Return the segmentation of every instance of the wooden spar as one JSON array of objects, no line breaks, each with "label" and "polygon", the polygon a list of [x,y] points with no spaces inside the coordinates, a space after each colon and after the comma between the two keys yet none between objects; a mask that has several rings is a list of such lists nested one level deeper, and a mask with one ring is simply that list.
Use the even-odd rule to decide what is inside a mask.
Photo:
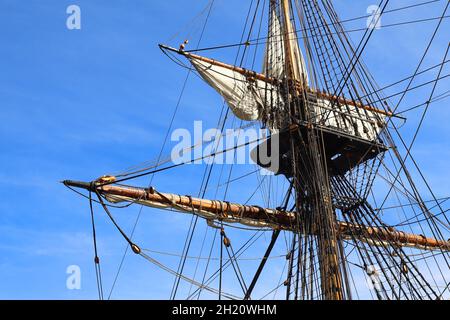
[{"label": "wooden spar", "polygon": [[[127,187],[108,184],[93,184],[66,180],[62,183],[68,186],[99,192],[111,201],[116,202],[124,201],[135,202],[151,207],[172,209],[176,211],[195,213],[204,216],[209,213],[212,220],[224,220],[241,224],[243,220],[254,221],[256,226],[260,223],[268,227],[286,230],[295,230],[297,225],[294,213],[272,209],[268,209],[257,206],[237,204],[223,201],[202,199],[174,194],[157,192],[154,188],[147,189],[134,187]],[[367,238],[373,239],[372,245],[394,245],[412,247],[420,249],[433,250],[440,249],[450,252],[450,241],[443,241],[419,235],[407,233],[390,228],[382,228],[338,222],[337,230],[340,238],[349,240],[352,236],[367,242]]]},{"label": "wooden spar", "polygon": [[[296,81],[300,80],[300,75],[298,73],[298,69],[294,66],[296,62],[293,50],[291,47],[291,42],[289,39],[291,33],[293,32],[291,23],[290,22],[290,10],[288,1],[282,0],[283,17],[284,33],[284,39],[285,55],[287,70],[288,78],[294,79]],[[298,92],[301,92],[302,87]]]},{"label": "wooden spar", "polygon": [[339,229],[339,234],[349,235],[349,230],[354,236],[358,235],[366,237],[369,236],[374,239],[372,244],[377,244],[377,242],[382,242],[379,244],[395,244],[402,246],[413,247],[423,249],[441,249],[446,251],[450,251],[450,241],[444,241],[419,235],[407,233],[390,228],[384,228],[365,226],[361,226],[352,224],[348,224],[344,222],[339,222],[338,231]]},{"label": "wooden spar", "polygon": [[[225,63],[212,59],[194,54],[186,52],[170,47],[164,45],[160,45],[161,48],[180,54],[190,59],[194,59],[214,65],[220,67],[230,70],[234,71],[250,79],[256,79],[268,83],[272,84],[276,84],[280,83],[280,80],[272,77],[268,77],[261,73]],[[305,89],[310,93],[316,95],[321,98],[332,101],[337,101],[341,104],[346,104],[372,112],[376,113],[381,114],[388,117],[394,117],[404,119],[404,118],[395,114],[367,105],[347,99],[343,97],[338,97],[325,92],[316,91],[311,88]],[[297,86],[301,89],[301,82],[297,80],[293,80]]]},{"label": "wooden spar", "polygon": [[274,84],[280,83],[280,80],[272,77],[268,77],[265,75],[252,70],[250,70],[240,67],[234,65],[228,64],[212,59],[194,54],[182,51],[170,47],[164,46],[160,46],[163,48],[172,51],[176,52],[188,58],[198,60],[204,62],[230,70],[234,71],[243,75],[248,78],[253,79],[261,80],[261,81],[269,83]]}]

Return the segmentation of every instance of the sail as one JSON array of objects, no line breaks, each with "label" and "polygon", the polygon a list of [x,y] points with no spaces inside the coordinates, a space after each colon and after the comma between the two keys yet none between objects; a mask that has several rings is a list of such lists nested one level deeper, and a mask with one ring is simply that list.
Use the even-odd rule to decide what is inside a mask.
[{"label": "sail", "polygon": [[289,49],[290,59],[293,70],[291,76],[296,80],[307,86],[309,81],[305,61],[299,46],[297,34],[290,18],[287,16],[285,30],[283,30],[283,26],[277,13],[274,5],[272,5],[268,37],[267,39],[265,55],[263,67],[263,73],[278,79],[283,79],[286,75],[286,41]]},{"label": "sail", "polygon": [[360,108],[350,104],[333,103],[331,100],[324,98],[319,98],[313,103],[314,107],[315,122],[320,123],[328,128],[337,130],[353,136],[361,138],[368,141],[376,141],[380,133],[384,128],[385,120],[378,113]]},{"label": "sail", "polygon": [[291,13],[289,8],[284,8],[284,15],[277,13],[276,6],[272,5],[270,14],[269,31],[265,51],[263,70],[261,74],[235,66],[223,63],[207,58],[188,53],[184,54],[190,61],[201,77],[223,97],[234,114],[240,119],[248,121],[262,120],[273,132],[286,126],[286,114],[284,97],[276,83],[288,77],[311,93],[314,98],[308,97],[314,122],[321,124],[331,129],[370,141],[375,141],[384,126],[384,120],[375,112],[344,102],[333,102],[328,98],[315,94],[309,87],[309,81],[304,58],[299,45],[296,32],[290,17]]},{"label": "sail", "polygon": [[279,79],[283,79],[285,76],[285,55],[284,38],[282,30],[282,26],[279,17],[278,17],[274,8],[272,8],[269,32],[267,40],[264,60],[262,72],[270,77],[273,77]]},{"label": "sail", "polygon": [[[252,76],[253,71],[243,69],[191,54],[185,54],[202,78],[223,97],[234,114],[240,119],[248,121],[264,120],[269,127],[275,129],[281,125],[276,119],[280,115],[274,115],[284,110],[284,101],[279,89],[269,81]],[[299,46],[295,30],[289,17],[285,17],[286,21],[282,24],[273,4],[272,4],[268,39],[266,46],[262,75],[269,79],[283,80],[288,76],[308,87],[308,77],[304,59]],[[290,67],[294,69],[287,73],[286,54],[289,54]]]},{"label": "sail", "polygon": [[[246,75],[231,68],[197,58],[193,54],[187,57],[203,79],[219,93],[225,100],[234,114],[240,119],[249,121],[262,120],[264,116],[273,113],[277,110],[283,109],[284,102],[278,88],[269,82],[256,79],[251,79]],[[285,31],[274,6],[271,10],[270,27],[268,39],[266,46],[265,55],[262,73],[269,78],[281,80],[285,78],[287,74],[286,69],[286,41],[288,41],[287,45],[290,49],[290,59],[293,70],[292,75],[294,79],[307,86],[308,84],[308,77],[304,59],[297,40],[297,35],[290,19],[287,22]]]},{"label": "sail", "polygon": [[277,101],[281,99],[277,89],[270,83],[256,79],[251,79],[247,76],[230,68],[208,62],[191,56],[190,61],[202,78],[222,96],[225,100],[234,114],[240,119],[250,121],[261,120],[265,112],[266,106],[272,101]]}]

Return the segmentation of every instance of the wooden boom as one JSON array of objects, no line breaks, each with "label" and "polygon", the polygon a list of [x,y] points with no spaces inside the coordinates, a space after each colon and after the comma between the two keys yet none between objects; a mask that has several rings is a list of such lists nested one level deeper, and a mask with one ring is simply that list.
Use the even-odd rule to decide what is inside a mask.
[{"label": "wooden boom", "polygon": [[[86,189],[101,194],[109,201],[114,203],[121,202],[133,202],[155,208],[167,209],[199,215],[210,221],[223,221],[233,223],[239,223],[254,227],[263,227],[293,231],[297,229],[296,213],[274,209],[268,209],[257,206],[232,203],[226,201],[202,199],[170,193],[161,193],[152,188],[147,189],[143,188],[113,185],[101,179],[94,183],[79,182],[67,180],[63,182],[66,186]],[[450,251],[450,241],[444,241],[419,235],[407,233],[390,228],[384,228],[338,222],[337,229],[340,239],[350,239],[354,237],[361,241],[376,245],[403,246],[429,250],[441,250]]]},{"label": "wooden boom", "polygon": [[[250,79],[255,79],[263,81],[268,83],[275,84],[279,83],[281,81],[275,78],[269,77],[261,73],[225,63],[212,59],[173,48],[165,45],[160,45],[161,48],[167,50],[180,54],[190,59],[194,59],[237,72],[237,73],[241,74]],[[308,87],[308,92],[316,95],[321,98],[332,101],[336,101],[340,104],[345,104],[357,107],[363,109],[389,117],[394,117],[404,119],[403,117],[396,115],[391,112],[389,112],[351,100],[347,99],[343,97],[338,97],[334,95],[324,92],[316,91]],[[295,80],[295,84],[301,86],[301,82]]]}]

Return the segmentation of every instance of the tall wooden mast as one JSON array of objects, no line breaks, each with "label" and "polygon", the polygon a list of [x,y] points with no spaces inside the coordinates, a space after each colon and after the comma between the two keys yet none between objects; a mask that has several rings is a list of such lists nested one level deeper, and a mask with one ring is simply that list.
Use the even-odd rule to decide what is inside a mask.
[{"label": "tall wooden mast", "polygon": [[[299,138],[304,141],[305,146],[292,138],[291,146],[294,157],[293,165],[294,179],[294,186],[296,190],[296,211],[298,216],[308,220],[304,225],[308,228],[319,226],[319,231],[315,233],[316,237],[318,259],[320,267],[322,298],[329,300],[344,300],[344,291],[339,254],[339,248],[336,216],[331,201],[331,195],[328,174],[322,158],[324,154],[318,135],[311,129],[306,136]],[[303,62],[295,60],[299,58],[295,53],[293,46],[298,40],[292,23],[291,0],[281,0],[282,18],[283,23],[286,73],[287,78],[299,81],[303,80],[299,66]],[[296,119],[300,116],[308,114],[308,107],[306,99],[302,98],[301,92],[306,91],[306,84],[302,81],[303,89],[292,88],[285,101],[289,101],[292,118]],[[309,165],[305,167],[300,164],[300,158],[305,158],[309,159]],[[311,230],[303,230],[306,234]]]},{"label": "tall wooden mast", "polygon": [[291,17],[290,10],[290,1],[286,0],[281,0],[281,2],[283,13],[283,23],[285,50],[285,57],[286,73],[288,78],[299,80],[299,76],[296,71],[294,67],[295,60],[294,57],[292,47],[291,48],[290,36],[292,36],[294,31],[290,22]]}]

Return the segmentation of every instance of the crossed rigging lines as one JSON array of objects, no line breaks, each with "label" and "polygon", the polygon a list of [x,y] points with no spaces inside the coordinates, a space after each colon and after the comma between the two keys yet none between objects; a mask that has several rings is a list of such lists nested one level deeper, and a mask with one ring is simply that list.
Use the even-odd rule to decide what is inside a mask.
[{"label": "crossed rigging lines", "polygon": [[[179,265],[178,270],[173,272],[176,276],[173,289],[171,295],[172,298],[175,298],[179,283],[180,279],[186,280],[186,278],[183,274],[183,270],[184,264],[188,255],[189,248],[193,233],[195,229],[196,219],[193,225],[191,221],[191,227],[186,240],[187,241],[182,256],[183,257]],[[341,91],[342,90],[353,71],[359,62],[359,58],[367,43],[370,37],[370,33],[369,36],[363,41],[359,44],[362,45],[361,50],[358,54],[358,48],[350,61],[351,63],[347,67],[345,73],[349,76],[346,78],[342,78],[337,87],[342,87]],[[232,266],[238,278],[244,293],[247,291],[247,288],[237,265],[237,260],[236,263],[236,267],[233,263],[233,259],[236,255],[231,247],[226,247],[229,258],[228,260]],[[194,282],[187,280],[193,284],[197,285],[199,284],[199,288],[195,291],[194,291],[193,295],[196,295],[198,292],[198,298],[202,289],[210,289],[205,284],[205,278],[207,269],[206,267],[203,279],[201,283],[192,283]],[[207,172],[205,169],[204,181],[202,183],[203,190],[203,194],[205,193],[209,180],[210,176],[211,177],[212,165]],[[169,167],[155,170],[141,174],[139,176],[150,175],[161,171],[166,170],[173,168],[173,166]],[[223,268],[225,268],[221,260],[221,265],[219,270],[218,275],[221,280],[222,274]],[[223,293],[219,284],[219,290],[213,290],[213,292],[219,294],[219,298]],[[121,182],[131,179],[138,177],[138,176],[126,176]],[[402,100],[407,91],[413,90],[409,87],[404,91],[401,92],[402,96]],[[221,251],[223,248],[223,244],[224,236],[221,231]],[[432,102],[433,93],[432,92],[430,99],[426,102],[427,106]],[[228,177],[228,181],[226,185],[232,182],[231,177],[231,170]],[[436,86],[437,81],[441,78],[438,76],[434,83],[433,92]],[[420,64],[415,74],[411,78],[411,83],[414,78],[418,73],[418,69],[420,68]],[[440,63],[441,71],[443,66],[448,60],[444,60],[441,65]],[[430,1],[417,5],[422,5],[438,1]],[[375,91],[368,94],[369,95],[373,95],[371,94],[377,93],[383,89],[378,89],[379,91]],[[158,165],[164,146],[163,147],[160,154],[157,163]],[[225,118],[222,125],[224,125],[227,118],[227,112]],[[173,116],[174,118],[178,108],[177,106]],[[388,1],[386,1],[383,8],[386,8]],[[399,8],[395,10],[386,11],[389,12],[398,10],[402,10]],[[120,266],[117,274],[116,279],[120,271],[121,267]],[[399,290],[402,290],[401,284],[399,284]],[[233,297],[229,295],[224,293],[224,296]],[[253,0],[250,7],[249,12],[253,5]],[[236,146],[233,150],[238,148],[243,146]],[[213,153],[211,156],[215,157],[216,153]],[[112,290],[111,288],[110,297],[114,287],[114,284]],[[409,6],[404,8],[404,9],[415,6]],[[394,288],[391,288],[394,295]],[[440,18],[442,22],[442,19],[446,16]],[[398,107],[401,101],[400,101],[396,108]],[[144,258],[148,259],[148,255],[146,258],[144,255]],[[244,53],[242,59],[244,58],[245,52]],[[354,57],[355,61],[352,63]],[[212,253],[212,246],[210,251]],[[249,36],[252,34],[249,32]],[[95,228],[93,233],[95,234]],[[258,1],[259,6],[260,1]],[[277,286],[274,290],[278,288]],[[318,291],[320,289],[315,289]],[[407,110],[402,112],[409,111]],[[135,225],[136,227],[137,220]],[[219,259],[222,260],[222,257]],[[254,17],[253,23],[255,19]],[[343,84],[341,84],[342,82],[343,80]],[[256,12],[255,15],[256,18]],[[181,95],[180,98],[181,101]],[[223,225],[222,228],[223,231]],[[295,248],[295,246],[292,247]],[[316,284],[317,287],[317,281]],[[103,294],[100,295],[103,296]],[[211,6],[212,8],[212,3]],[[172,119],[173,122],[173,117]],[[169,129],[170,131],[170,126]],[[409,150],[408,153],[409,155]],[[91,204],[92,206],[92,201]],[[94,237],[95,240],[95,235]],[[97,253],[96,256],[97,258]],[[100,293],[100,288],[99,291]]]},{"label": "crossed rigging lines", "polygon": [[[185,52],[195,52],[208,51],[212,50],[230,48],[240,46],[256,46],[262,44],[267,44],[266,40],[275,37],[280,37],[280,34],[274,34],[268,37],[265,37],[250,39],[246,42],[238,42],[240,43],[222,45],[190,50],[185,50]],[[405,25],[423,22],[427,22],[440,19],[440,17],[431,17],[433,18],[410,20],[412,21],[407,21],[389,24],[381,25],[380,28],[385,28],[403,25]],[[440,0],[433,0],[398,8],[384,11],[384,16],[388,13],[396,12],[421,6],[428,5],[434,3],[442,1]],[[336,22],[325,24],[326,27],[334,26],[338,24],[343,23],[364,19],[373,18],[373,15],[365,15],[361,16],[347,19]],[[331,34],[346,33],[366,31],[368,27],[364,28],[352,29],[333,33]],[[313,30],[317,27],[306,27],[292,31],[292,34],[296,35],[298,33]],[[306,37],[300,36],[296,36],[291,39],[301,40]],[[443,18],[448,18],[450,16],[446,16]]]}]

